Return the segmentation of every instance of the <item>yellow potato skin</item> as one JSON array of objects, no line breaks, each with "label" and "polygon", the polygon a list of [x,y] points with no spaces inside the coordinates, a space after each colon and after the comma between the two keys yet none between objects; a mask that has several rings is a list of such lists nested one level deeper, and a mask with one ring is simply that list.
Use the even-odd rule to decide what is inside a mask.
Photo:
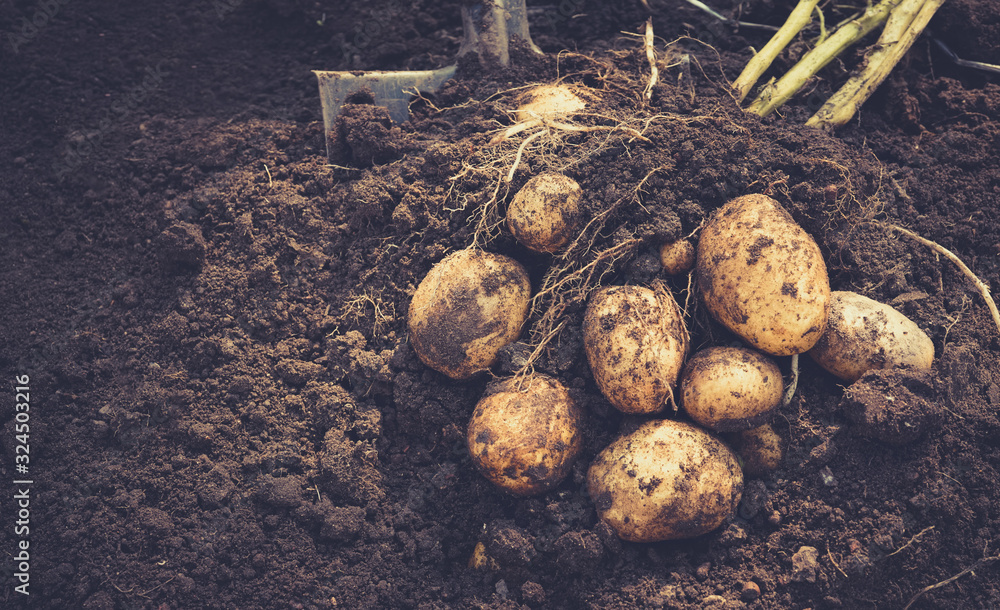
[{"label": "yellow potato skin", "polygon": [[409,338],[415,352],[426,365],[455,379],[465,379],[495,363],[501,349],[518,338],[527,317],[530,299],[530,280],[522,265],[509,257],[474,249],[466,249],[451,254],[435,265],[417,287],[410,304],[408,315]]},{"label": "yellow potato skin", "polygon": [[508,228],[517,240],[530,249],[539,252],[553,253],[563,247],[575,236],[575,232],[580,216],[579,204],[582,196],[582,189],[575,180],[562,174],[552,173],[544,173],[530,179],[515,195],[508,209],[507,216]]},{"label": "yellow potato skin", "polygon": [[696,269],[698,285],[704,302],[713,317],[756,348],[771,355],[784,356],[805,352],[817,342],[826,326],[831,291],[826,266],[818,245],[792,218],[777,201],[764,195],[754,194],[736,198],[717,210],[703,229],[698,245]]},{"label": "yellow potato skin", "polygon": [[752,428],[765,422],[780,403],[783,395],[783,382],[780,370],[773,360],[757,352],[748,349],[733,347],[711,347],[698,352],[689,359],[682,374],[680,386],[682,407],[694,421],[710,429],[719,432],[730,432]]},{"label": "yellow potato skin", "polygon": [[612,286],[597,291],[591,298],[583,322],[584,346],[595,381],[607,399],[619,410],[626,413],[656,413],[663,409],[667,401],[673,399],[673,391],[689,348],[689,336],[679,307],[667,288],[658,285],[656,290],[638,286]]},{"label": "yellow potato skin", "polygon": [[681,275],[689,272],[694,268],[696,259],[696,251],[694,246],[688,239],[684,239],[664,244],[660,249],[660,260],[665,272],[669,275]]},{"label": "yellow potato skin", "polygon": [[534,87],[521,96],[521,103],[515,112],[515,119],[519,122],[541,119],[559,119],[576,113],[584,109],[586,104],[568,85],[541,85]]},{"label": "yellow potato skin", "polygon": [[758,427],[736,433],[733,443],[738,455],[743,461],[743,470],[746,475],[759,476],[778,468],[784,456],[784,444],[781,437],[769,423]]},{"label": "yellow potato skin", "polygon": [[634,432],[619,438],[597,456],[588,471],[588,492],[595,504],[599,515],[622,539],[637,542],[651,542],[696,537],[717,528],[736,511],[743,490],[743,475],[735,455],[724,443],[706,431],[687,423],[670,420],[655,420],[643,424]]},{"label": "yellow potato skin", "polygon": [[908,366],[913,368],[926,370],[932,367],[934,355],[934,345],[930,338],[911,320],[890,306],[853,292],[839,291],[833,293],[828,326],[819,341],[809,352],[810,357],[828,371],[851,384],[870,370]]},{"label": "yellow potato skin", "polygon": [[562,384],[550,377],[535,374],[522,378],[509,378],[494,384],[476,406],[467,430],[467,443],[470,455],[480,472],[495,485],[515,495],[524,496],[539,494],[554,488],[567,476],[573,463],[582,449],[582,413]]}]

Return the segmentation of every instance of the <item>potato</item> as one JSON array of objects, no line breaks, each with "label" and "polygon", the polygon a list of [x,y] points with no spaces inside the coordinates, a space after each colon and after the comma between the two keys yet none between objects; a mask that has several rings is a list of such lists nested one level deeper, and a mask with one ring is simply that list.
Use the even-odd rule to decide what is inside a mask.
[{"label": "potato", "polygon": [[743,471],[746,475],[760,476],[779,467],[784,456],[784,443],[780,435],[776,432],[771,424],[765,424],[758,427],[742,431],[734,435],[733,445],[743,464]]},{"label": "potato", "polygon": [[528,90],[520,97],[520,104],[515,112],[515,119],[519,122],[541,119],[558,119],[565,118],[584,109],[586,104],[580,97],[575,94],[568,85],[539,85]]},{"label": "potato", "polygon": [[476,406],[467,430],[467,443],[470,454],[479,471],[495,485],[515,495],[524,496],[542,493],[556,487],[566,476],[582,448],[582,413],[561,383],[547,376],[535,374],[522,378],[514,377],[492,384]]},{"label": "potato", "polygon": [[530,282],[526,271],[519,263],[509,257],[473,249],[467,249],[451,254],[434,266],[416,289],[409,308],[408,323],[410,341],[419,358],[428,366],[455,379],[465,379],[477,372],[488,368],[495,362],[501,349],[518,338],[527,317],[530,298]]},{"label": "potato", "polygon": [[537,252],[553,253],[567,244],[575,236],[575,232],[580,216],[579,202],[582,196],[582,189],[576,181],[566,175],[555,173],[544,173],[530,179],[515,195],[508,209],[507,216],[508,227],[516,239],[527,247]]},{"label": "potato", "polygon": [[808,353],[823,368],[849,383],[853,383],[869,370],[894,368],[906,366],[923,370],[931,368],[934,356],[933,342],[916,324],[894,308],[853,292],[838,291],[833,293],[828,326],[818,342]]},{"label": "potato", "polygon": [[669,275],[679,275],[687,273],[694,268],[696,257],[696,252],[692,243],[687,238],[661,245],[660,254],[661,264],[665,271]]},{"label": "potato", "polygon": [[754,194],[734,199],[715,212],[703,230],[698,245],[696,269],[698,285],[706,307],[717,320],[756,348],[772,355],[790,355],[805,352],[817,342],[825,329],[830,299],[830,289],[826,266],[817,244],[776,201],[764,195]]},{"label": "potato", "polygon": [[689,337],[679,306],[665,286],[659,285],[654,289],[636,286],[617,286],[601,289],[593,295],[587,308],[583,324],[583,335],[585,350],[598,387],[615,407],[626,413],[653,413],[661,411],[668,400],[673,400],[673,390],[688,351]]},{"label": "potato", "polygon": [[698,352],[689,359],[683,370],[680,383],[682,406],[689,416],[698,423],[717,432],[729,432],[747,429],[760,425],[770,418],[775,408],[780,404],[783,394],[783,381],[779,367],[769,358],[752,350],[734,347],[711,347]]},{"label": "potato", "polygon": [[658,420],[645,423],[634,432],[616,440],[596,457],[588,472],[588,492],[595,503],[599,516],[623,539],[637,543],[696,537],[717,528],[735,512],[743,490],[743,476],[735,455],[724,443],[709,433],[690,424],[671,420]]}]

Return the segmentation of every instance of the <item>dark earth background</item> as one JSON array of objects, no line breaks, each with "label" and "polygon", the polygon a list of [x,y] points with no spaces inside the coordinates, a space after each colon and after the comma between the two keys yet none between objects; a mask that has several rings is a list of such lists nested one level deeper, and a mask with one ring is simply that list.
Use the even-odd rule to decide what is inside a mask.
[{"label": "dark earth background", "polygon": [[[80,0],[3,0],[0,4],[0,254],[0,377],[3,608],[29,606],[15,590],[15,515],[15,375],[30,375],[30,606],[38,608],[901,608],[925,586],[962,576],[919,597],[913,608],[1000,608],[1000,504],[1000,342],[978,293],[948,260],[876,223],[899,223],[953,250],[995,291],[1000,290],[1000,91],[996,76],[956,66],[924,35],[856,119],[833,135],[800,126],[856,65],[855,49],[828,67],[777,116],[763,120],[744,115],[725,88],[769,34],[725,25],[677,0],[650,1],[663,77],[647,106],[641,99],[649,68],[637,37],[649,13],[639,1],[529,2],[533,35],[547,56],[516,55],[509,71],[463,62],[459,78],[415,109],[412,123],[392,127],[371,105],[346,108],[333,164],[327,160],[313,69],[410,69],[442,67],[454,59],[462,35],[458,3],[254,1],[104,3]],[[867,377],[849,398],[835,379],[804,358],[799,393],[774,421],[788,445],[780,470],[748,480],[738,515],[720,530],[688,542],[621,543],[598,521],[583,484],[588,461],[633,421],[616,414],[593,384],[579,338],[584,303],[567,299],[563,330],[535,366],[567,384],[587,413],[586,448],[568,481],[544,496],[517,500],[495,489],[476,472],[465,452],[463,430],[489,377],[459,383],[421,366],[406,341],[408,296],[435,261],[473,242],[475,223],[519,141],[486,145],[508,119],[515,87],[556,78],[594,91],[592,124],[646,124],[646,143],[609,130],[570,135],[529,150],[500,201],[542,169],[562,169],[582,183],[587,213],[606,219],[589,250],[559,260],[529,253],[500,230],[481,235],[485,247],[523,261],[537,286],[551,265],[580,265],[611,252],[602,283],[666,282],[687,308],[694,347],[733,342],[690,296],[687,278],[665,278],[655,257],[660,243],[694,232],[710,211],[736,195],[765,191],[781,201],[823,248],[834,289],[854,290],[897,307],[930,334],[938,354],[932,376],[891,374]],[[931,24],[932,33],[966,59],[1000,63],[1000,3],[950,0]],[[794,2],[717,0],[715,9],[756,23],[781,24]],[[867,420],[879,414],[915,433],[901,445]],[[784,69],[806,48],[800,41],[777,62]],[[468,567],[478,542],[490,559]]]}]

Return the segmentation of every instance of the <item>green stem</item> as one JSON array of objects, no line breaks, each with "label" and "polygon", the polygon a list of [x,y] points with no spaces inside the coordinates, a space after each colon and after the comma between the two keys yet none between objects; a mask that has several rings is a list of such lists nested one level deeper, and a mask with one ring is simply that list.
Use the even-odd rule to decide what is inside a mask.
[{"label": "green stem", "polygon": [[793,10],[786,21],[770,40],[747,64],[742,72],[733,84],[739,102],[743,101],[752,87],[780,53],[804,27],[811,22],[811,15],[819,0],[801,0]]},{"label": "green stem", "polygon": [[851,119],[860,107],[883,81],[912,45],[944,0],[906,0],[890,15],[879,41],[868,54],[863,71],[850,79],[806,122],[807,126],[824,128],[843,125]]},{"label": "green stem", "polygon": [[793,95],[813,76],[850,45],[856,42],[886,20],[889,13],[903,0],[883,0],[876,5],[869,7],[862,16],[845,24],[828,38],[809,52],[775,84],[766,86],[747,110],[764,117],[779,107]]}]

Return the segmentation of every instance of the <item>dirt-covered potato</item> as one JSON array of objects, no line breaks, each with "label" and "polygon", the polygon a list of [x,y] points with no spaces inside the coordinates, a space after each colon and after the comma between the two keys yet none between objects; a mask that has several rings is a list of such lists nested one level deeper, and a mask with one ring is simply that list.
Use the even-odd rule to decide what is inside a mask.
[{"label": "dirt-covered potato", "polygon": [[670,420],[656,420],[645,423],[635,431],[616,440],[596,457],[588,472],[588,492],[595,503],[599,515],[622,539],[638,542],[648,542],[695,537],[717,528],[735,512],[743,490],[743,476],[735,455],[725,444],[707,431],[686,423]]},{"label": "dirt-covered potato", "polygon": [[916,369],[931,369],[934,355],[933,342],[914,322],[890,306],[853,292],[839,291],[833,293],[828,325],[817,344],[807,353],[826,370],[850,383],[860,378],[865,372],[875,369],[886,369],[907,366]]},{"label": "dirt-covered potato", "polygon": [[665,272],[669,275],[679,275],[687,273],[694,268],[696,259],[696,251],[694,245],[688,239],[683,239],[667,243],[661,246],[660,251],[660,260]]},{"label": "dirt-covered potato", "polygon": [[710,347],[696,353],[688,361],[683,370],[680,383],[682,408],[698,423],[717,432],[729,432],[751,428],[765,423],[780,403],[783,395],[783,380],[778,366],[769,358],[752,350],[734,347]]},{"label": "dirt-covered potato", "polygon": [[473,249],[466,249],[451,254],[434,266],[416,289],[410,304],[408,317],[409,339],[416,353],[426,365],[456,379],[466,379],[478,371],[489,368],[496,360],[500,350],[517,339],[527,317],[530,298],[530,282],[526,271],[517,261],[505,256]]},{"label": "dirt-covered potato", "polygon": [[492,384],[476,406],[467,431],[468,449],[477,467],[484,476],[497,486],[519,496],[539,494],[554,488],[565,478],[582,447],[582,413],[563,385],[553,378],[536,374],[522,378],[514,377]]},{"label": "dirt-covered potato", "polygon": [[743,471],[746,475],[755,476],[762,475],[779,467],[784,456],[784,443],[781,437],[769,423],[760,426],[734,434],[731,440],[733,446],[743,463]]},{"label": "dirt-covered potato", "polygon": [[530,179],[515,195],[508,209],[507,216],[508,228],[517,240],[534,251],[552,253],[566,245],[574,236],[580,216],[579,202],[582,196],[582,189],[576,181],[566,175],[555,173],[544,173]]},{"label": "dirt-covered potato", "polygon": [[599,388],[615,407],[626,413],[653,413],[661,411],[668,400],[673,400],[673,391],[688,351],[689,337],[680,308],[668,290],[660,284],[654,289],[636,286],[614,286],[599,290],[590,298],[583,324],[584,346],[592,372]]},{"label": "dirt-covered potato", "polygon": [[569,86],[562,84],[556,85],[540,85],[527,90],[520,98],[520,103],[515,113],[515,118],[518,122],[529,121],[535,119],[561,119],[572,115],[584,109],[587,104]]},{"label": "dirt-covered potato", "polygon": [[699,240],[696,268],[698,286],[707,308],[716,319],[756,348],[772,355],[790,355],[805,352],[817,342],[825,329],[830,299],[830,288],[826,265],[817,244],[776,200],[761,194],[738,197],[717,210],[703,229]]}]

